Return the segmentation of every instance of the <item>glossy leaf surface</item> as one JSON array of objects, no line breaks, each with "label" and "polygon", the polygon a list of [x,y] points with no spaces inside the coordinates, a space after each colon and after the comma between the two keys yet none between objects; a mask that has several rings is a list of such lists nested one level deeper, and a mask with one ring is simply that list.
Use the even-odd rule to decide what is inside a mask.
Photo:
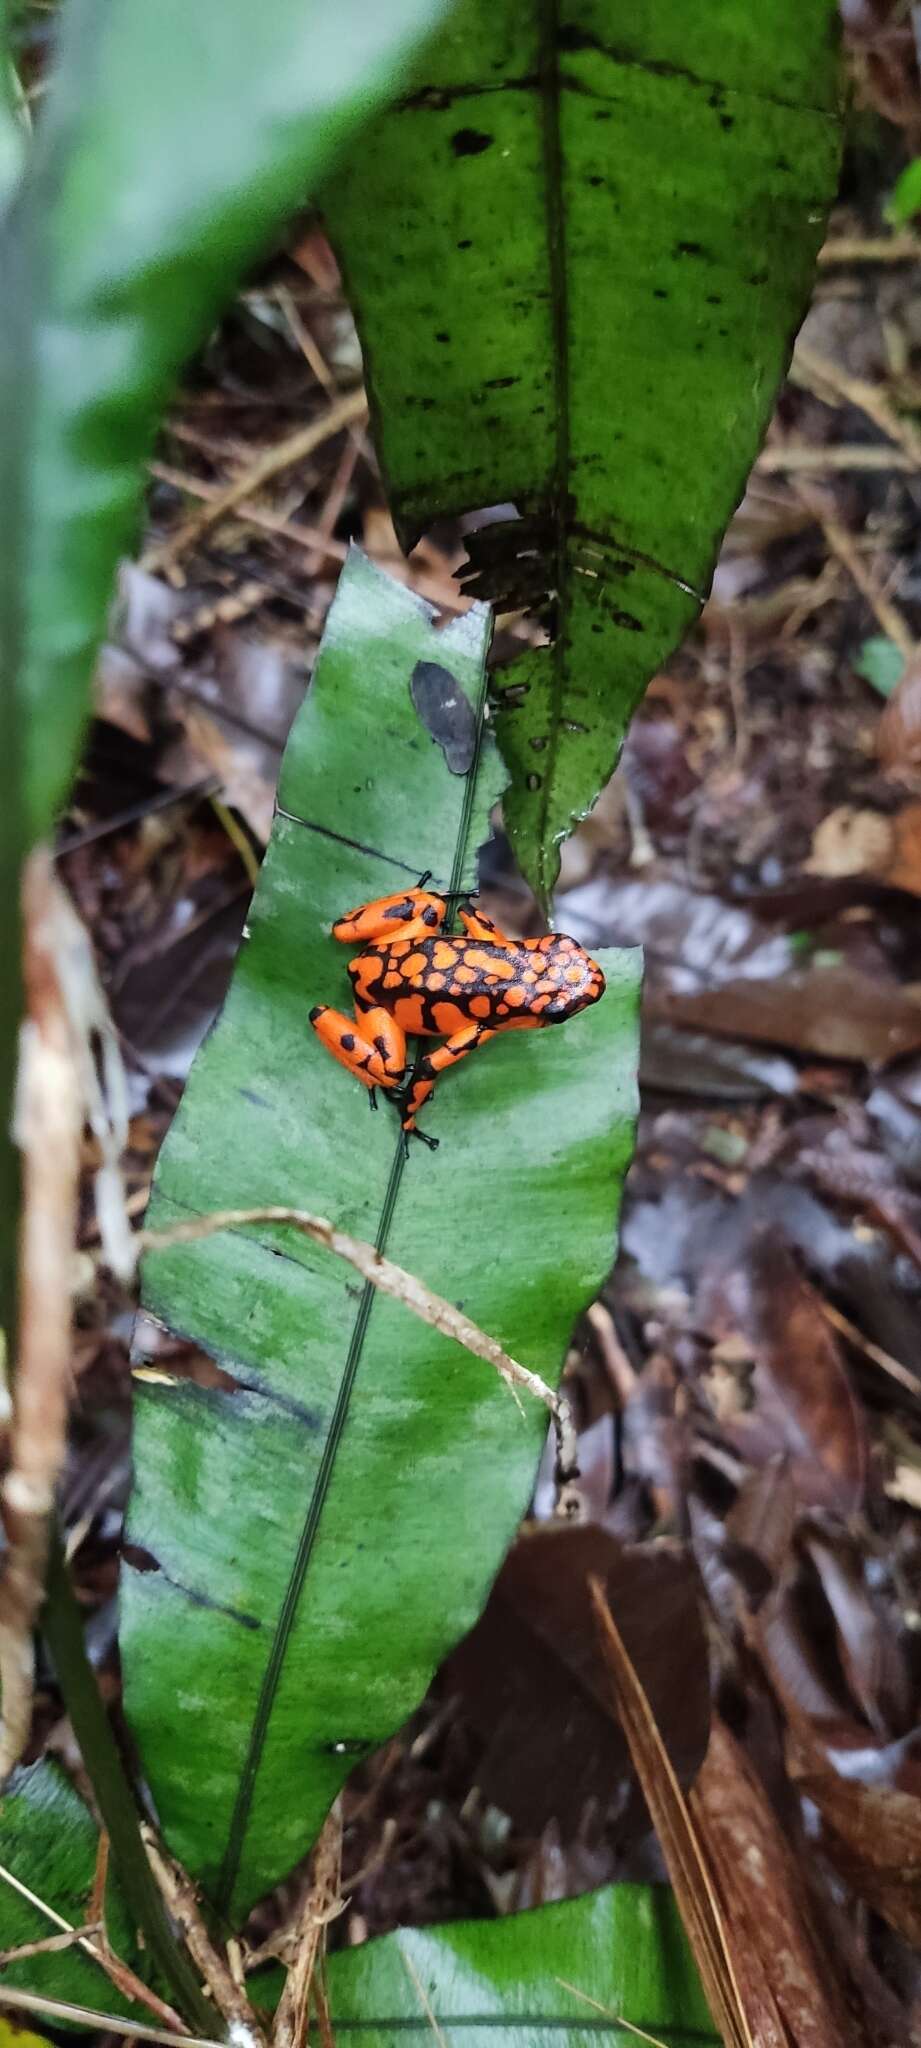
[{"label": "glossy leaf surface", "polygon": [[0,340],[3,428],[0,475],[10,555],[0,586],[0,642],[7,687],[14,676],[32,714],[25,740],[25,830],[30,838],[45,832],[68,783],[118,556],[132,544],[140,500],[143,459],[179,369],[231,295],[241,274],[299,206],[349,128],[393,82],[408,39],[436,19],[442,0],[391,0],[370,9],[364,0],[194,0],[117,0],[70,0],[60,9],[58,57],[22,197],[6,233]]},{"label": "glossy leaf surface", "polygon": [[377,436],[398,531],[405,546],[443,514],[504,508],[469,544],[478,592],[504,609],[531,606],[548,621],[552,645],[526,651],[504,673],[499,739],[514,779],[505,811],[522,867],[544,897],[557,875],[559,844],[611,774],[629,716],[648,680],[687,630],[709,585],[717,547],[756,453],[807,295],[838,160],[835,0],[715,0],[691,9],[681,0],[463,0],[418,57],[400,104],[377,120],[323,197],[365,347]]},{"label": "glossy leaf surface", "polygon": [[329,1998],[334,2037],[368,2048],[391,2048],[395,2040],[445,2043],[447,2048],[464,2048],[470,2042],[503,2048],[592,2048],[601,2040],[624,2048],[638,2037],[616,2023],[622,2018],[669,2048],[717,2048],[717,2041],[671,1895],[664,1888],[621,1885],[560,1904],[494,1921],[462,1923],[422,1930],[403,1930],[361,1948],[337,1953],[329,1962]]},{"label": "glossy leaf surface", "polygon": [[[59,1765],[47,1760],[17,1772],[0,1798],[0,1864],[72,1927],[86,1923],[95,1870],[98,1830],[89,1812]],[[77,1947],[9,1964],[2,1972],[2,1984],[148,2021],[150,2012],[123,1999],[103,1969]],[[42,1941],[58,1933],[61,1928],[0,1878],[0,1948],[8,1949]],[[120,1960],[143,1974],[144,1967],[116,1887],[110,1882],[107,1890],[106,1919],[110,1943]]]},{"label": "glossy leaf surface", "polygon": [[[124,1574],[123,1645],[127,1710],[171,1847],[233,1920],[307,1849],[343,1776],[406,1717],[447,1649],[474,1621],[527,1499],[547,1417],[535,1404],[522,1415],[495,1374],[396,1304],[360,1291],[353,1272],[292,1233],[264,1228],[160,1253],[146,1262],[145,1301],[156,1314],[203,1345],[231,1377],[230,1386],[139,1384],[130,1533],[137,1565]],[[428,868],[442,886],[468,887],[503,774],[488,735],[466,777],[452,772],[415,709],[409,683],[420,660],[447,667],[481,719],[489,622],[482,607],[436,633],[427,607],[352,552],[328,621],[313,685],[286,749],[276,824],[226,1010],[198,1060],[160,1162],[154,1207],[156,1224],[228,1206],[306,1206],[381,1247],[551,1381],[558,1376],[572,1322],[608,1268],[635,1107],[637,954],[602,954],[609,990],[599,1005],[554,1030],[509,1034],[443,1078],[422,1122],[441,1142],[436,1155],[417,1145],[405,1166],[392,1105],[369,1116],[365,1090],[331,1060],[307,1024],[316,1000],[347,1006],[346,950],[330,938],[330,923],[352,906],[413,882]]]}]

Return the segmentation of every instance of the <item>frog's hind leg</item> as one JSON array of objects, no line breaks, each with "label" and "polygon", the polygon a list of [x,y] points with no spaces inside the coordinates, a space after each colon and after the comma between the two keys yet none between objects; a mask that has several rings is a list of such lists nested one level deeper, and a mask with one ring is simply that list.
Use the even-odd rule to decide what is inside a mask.
[{"label": "frog's hind leg", "polygon": [[358,1009],[353,1017],[326,1005],[317,1005],[310,1012],[311,1025],[328,1051],[371,1091],[371,1107],[376,1106],[374,1092],[376,1085],[391,1090],[398,1087],[404,1076],[406,1064],[406,1043],[405,1034],[390,1012],[381,1008]]},{"label": "frog's hind leg", "polygon": [[474,1022],[455,1033],[433,1052],[424,1054],[416,1067],[403,1098],[402,1128],[406,1132],[414,1132],[416,1115],[432,1094],[438,1076],[480,1046],[486,1043],[497,1034],[495,1027]]}]

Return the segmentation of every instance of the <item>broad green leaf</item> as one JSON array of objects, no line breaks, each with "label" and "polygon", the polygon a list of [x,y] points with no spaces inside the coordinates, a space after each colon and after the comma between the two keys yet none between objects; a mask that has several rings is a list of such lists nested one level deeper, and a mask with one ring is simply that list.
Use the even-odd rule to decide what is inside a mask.
[{"label": "broad green leaf", "polygon": [[[72,1926],[85,1925],[95,1871],[98,1830],[90,1813],[58,1765],[48,1760],[16,1772],[0,1799],[0,1948],[7,1949],[46,1939],[61,1929],[10,1885],[4,1873],[8,1872]],[[76,1947],[7,1965],[2,1972],[3,1984],[117,2014],[150,2020],[149,2011],[122,1998],[101,1966]],[[133,1932],[114,1883],[107,1887],[106,1919],[109,1938],[117,1956],[143,1975],[145,1966],[137,1951]]]},{"label": "broad green leaf", "polygon": [[9,554],[0,583],[0,647],[6,692],[14,683],[30,714],[24,739],[26,836],[44,834],[69,780],[117,557],[132,544],[138,516],[144,455],[177,374],[250,265],[304,198],[348,130],[394,80],[408,40],[435,19],[444,0],[298,0],[116,0],[65,0],[60,9],[58,58],[23,190],[4,250],[4,298],[0,321],[0,486]]},{"label": "broad green leaf", "polygon": [[887,219],[895,225],[903,225],[921,211],[921,157],[914,159],[904,170],[897,181],[885,210]]},{"label": "broad green leaf", "polygon": [[494,1921],[466,1922],[420,1930],[403,1930],[360,1948],[338,1952],[329,1959],[328,1988],[332,2026],[336,2041],[356,2042],[358,2048],[392,2048],[395,2040],[462,2048],[473,2042],[490,2048],[593,2048],[602,2040],[628,2048],[637,2035],[615,2024],[619,2018],[672,2048],[719,2048],[671,1893],[664,1888],[620,1885],[572,1901]]},{"label": "broad green leaf", "polygon": [[420,54],[400,102],[376,121],[320,197],[343,265],[366,354],[378,444],[398,533],[406,548],[440,516],[503,506],[506,514],[468,540],[478,594],[509,610],[528,605],[547,621],[551,645],[523,652],[501,675],[499,741],[513,777],[504,812],[522,866],[545,901],[558,871],[558,846],[610,776],[632,711],[649,679],[685,634],[709,586],[716,550],[760,442],[807,295],[839,158],[835,0],[714,0],[692,8],[683,0],[464,0]]},{"label": "broad green leaf", "polygon": [[[202,1344],[232,1378],[227,1388],[139,1383],[129,1533],[136,1560],[123,1582],[124,1696],[170,1846],[233,1921],[307,1849],[344,1775],[406,1717],[450,1645],[473,1623],[527,1499],[547,1417],[535,1406],[521,1413],[493,1373],[393,1303],[355,1287],[353,1273],[293,1234],[275,1228],[224,1235],[148,1259],[144,1295],[152,1311]],[[306,1206],[386,1250],[549,1380],[558,1376],[571,1323],[608,1268],[635,1106],[637,955],[603,955],[609,991],[600,1004],[557,1030],[510,1034],[444,1077],[424,1123],[442,1142],[434,1156],[417,1144],[405,1166],[392,1105],[369,1116],[365,1090],[332,1062],[307,1024],[315,1001],[346,1002],[346,950],[330,939],[330,923],[347,909],[431,872],[443,886],[466,887],[503,776],[488,733],[468,776],[453,775],[415,712],[409,681],[419,660],[445,664],[480,715],[490,623],[482,606],[437,633],[428,608],[352,552],[328,621],[312,687],[285,752],[275,827],[226,1011],[199,1057],[160,1162],[153,1213],[157,1225],[227,1206]]]}]

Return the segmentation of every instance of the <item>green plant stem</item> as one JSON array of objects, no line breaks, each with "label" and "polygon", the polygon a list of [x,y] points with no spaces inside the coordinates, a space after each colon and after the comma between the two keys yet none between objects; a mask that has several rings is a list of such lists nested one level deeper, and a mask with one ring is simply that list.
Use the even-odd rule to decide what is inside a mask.
[{"label": "green plant stem", "polygon": [[111,1846],[120,1885],[133,1920],[144,1935],[150,1956],[168,1981],[182,2014],[198,2033],[217,2038],[220,2030],[214,2010],[204,1995],[188,1957],[172,1931],[143,1846],[135,1802],[85,1649],[82,1620],[68,1571],[59,1534],[54,1531],[43,1627],[65,1703],[91,1780]]}]

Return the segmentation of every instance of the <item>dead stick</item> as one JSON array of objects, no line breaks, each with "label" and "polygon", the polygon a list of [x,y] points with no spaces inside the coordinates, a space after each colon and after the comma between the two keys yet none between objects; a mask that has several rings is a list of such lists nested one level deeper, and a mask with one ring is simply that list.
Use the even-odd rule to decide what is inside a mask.
[{"label": "dead stick", "polygon": [[320,416],[273,447],[263,451],[234,481],[180,527],[170,538],[149,548],[141,558],[140,567],[149,573],[160,571],[175,562],[182,553],[216,522],[235,509],[243,499],[257,493],[280,472],[305,459],[326,441],[367,414],[367,399],[362,388],[345,395]]}]

